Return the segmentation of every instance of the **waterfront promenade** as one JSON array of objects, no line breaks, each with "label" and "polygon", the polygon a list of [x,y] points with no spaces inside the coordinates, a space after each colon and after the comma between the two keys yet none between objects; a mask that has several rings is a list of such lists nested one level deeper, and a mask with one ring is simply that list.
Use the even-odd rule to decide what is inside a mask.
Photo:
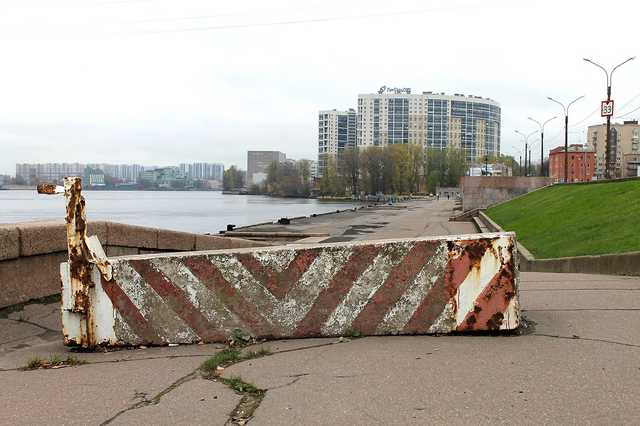
[{"label": "waterfront promenade", "polygon": [[369,239],[405,238],[475,233],[477,231],[472,222],[448,222],[449,217],[459,212],[454,212],[455,204],[454,200],[416,200],[408,202],[390,205],[378,205],[354,210],[342,210],[338,213],[295,219],[289,225],[273,224],[266,224],[240,228],[240,232],[260,232],[269,233],[288,232],[311,233],[325,233],[329,235],[329,239],[322,239],[321,242],[343,242]]},{"label": "waterfront promenade", "polygon": [[[640,278],[573,274],[522,273],[520,301],[529,325],[521,333],[507,336],[417,336],[287,340],[261,344],[273,354],[235,364],[222,372],[223,377],[239,376],[267,392],[249,424],[518,424],[594,424],[599,423],[634,424],[640,416],[640,329]],[[46,358],[55,353],[66,358],[69,350],[61,345],[59,303],[31,304],[15,311],[5,310],[0,313],[0,398],[3,402],[0,424],[223,424],[243,398],[219,381],[204,380],[193,373],[203,361],[222,350],[223,345],[197,345],[72,354],[87,364],[55,369],[28,371],[16,370],[35,355]],[[469,223],[450,223],[445,220],[453,213],[453,201],[429,201],[325,216],[292,225],[301,231],[330,233],[329,238],[374,239],[475,232]]]}]

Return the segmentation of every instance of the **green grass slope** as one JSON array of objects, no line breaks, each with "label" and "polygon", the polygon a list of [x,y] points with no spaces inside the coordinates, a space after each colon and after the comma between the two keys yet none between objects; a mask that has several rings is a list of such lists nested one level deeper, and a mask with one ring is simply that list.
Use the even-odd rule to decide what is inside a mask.
[{"label": "green grass slope", "polygon": [[518,239],[537,258],[547,258],[640,251],[640,180],[578,185],[557,185],[539,190],[513,200],[488,209],[486,213],[506,230],[515,231]]}]

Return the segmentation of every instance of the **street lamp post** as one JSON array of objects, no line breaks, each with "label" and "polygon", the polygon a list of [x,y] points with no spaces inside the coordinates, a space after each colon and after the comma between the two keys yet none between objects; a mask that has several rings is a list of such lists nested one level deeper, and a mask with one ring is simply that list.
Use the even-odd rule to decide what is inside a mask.
[{"label": "street lamp post", "polygon": [[562,106],[564,112],[565,118],[565,147],[564,151],[565,155],[564,162],[564,182],[567,183],[568,177],[568,111],[571,105],[577,101],[583,98],[585,96],[580,96],[575,99],[567,104],[566,106],[562,103],[548,96],[547,99]]},{"label": "street lamp post", "polygon": [[531,117],[528,117],[528,119],[538,124],[540,128],[541,138],[541,145],[540,149],[541,155],[541,159],[540,172],[541,176],[546,176],[544,168],[544,129],[545,125],[554,119],[558,117],[555,116],[543,122],[538,121]]},{"label": "street lamp post", "polygon": [[[609,180],[611,172],[609,145],[610,143],[610,126],[611,116],[613,113],[613,108],[606,116],[606,126],[605,149],[605,178]],[[612,77],[615,70],[626,63],[636,58],[635,57],[631,57],[626,60],[612,68],[613,69],[609,72],[601,65],[587,58],[583,58],[583,60],[602,69],[606,76],[607,88],[607,103],[610,103],[611,99],[611,91]]]},{"label": "street lamp post", "polygon": [[527,153],[529,152],[528,147],[528,138],[538,132],[537,131],[537,130],[532,132],[528,134],[525,134],[519,131],[520,130],[515,130],[516,133],[520,135],[523,139],[525,143],[525,151],[524,149],[525,161],[524,163],[525,167],[525,176],[528,176]]},{"label": "street lamp post", "polygon": [[[519,159],[517,163],[518,165],[518,176],[522,176],[522,151],[516,148],[515,150],[519,155]],[[514,162],[515,160],[515,154],[514,156]],[[512,172],[515,173],[515,171]]]}]

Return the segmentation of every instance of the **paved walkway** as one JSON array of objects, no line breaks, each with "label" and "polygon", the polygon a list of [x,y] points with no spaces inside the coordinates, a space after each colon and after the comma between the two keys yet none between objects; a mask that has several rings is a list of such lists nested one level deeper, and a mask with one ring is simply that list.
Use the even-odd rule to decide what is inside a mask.
[{"label": "paved walkway", "polygon": [[[224,370],[224,377],[236,375],[268,391],[250,424],[260,425],[306,424],[541,424],[637,424],[640,407],[640,278],[570,274],[522,273],[521,300],[527,318],[536,323],[529,334],[514,336],[425,336],[369,337],[340,342],[336,339],[305,339],[265,343],[275,354],[263,358],[242,362]],[[58,303],[29,305],[13,313],[4,312],[0,322],[0,396],[2,403],[0,424],[98,424],[109,421],[116,424],[224,424],[241,397],[219,382],[208,381],[191,374],[203,361],[223,347],[219,345],[200,345],[72,354],[89,364],[57,369],[29,371],[15,370],[35,355],[69,354],[61,342]]]},{"label": "paved walkway", "polygon": [[[237,364],[224,370],[223,377],[238,376],[268,391],[250,423],[258,425],[307,424],[541,424],[588,424],[617,423],[637,424],[640,407],[640,278],[568,274],[523,273],[520,297],[526,317],[535,324],[527,334],[514,336],[409,336],[350,339],[304,339],[264,343],[274,354]],[[220,382],[202,379],[195,371],[201,363],[224,348],[220,345],[199,345],[125,350],[100,353],[71,353],[62,345],[59,303],[30,304],[17,311],[0,311],[0,424],[225,424],[242,397]],[[406,207],[381,207],[302,220],[285,227],[263,226],[258,230],[329,232],[334,241],[474,233],[472,224],[447,222],[455,204],[445,200],[409,203]],[[32,357],[48,358],[53,354],[76,357],[87,364],[47,370],[19,371]]]},{"label": "paved walkway", "polygon": [[432,201],[412,201],[391,206],[383,205],[352,211],[345,211],[340,213],[293,220],[290,225],[282,225],[274,224],[254,226],[240,229],[240,231],[279,232],[328,233],[330,237],[326,242],[340,242],[367,239],[404,238],[423,236],[435,236],[457,234],[465,234],[478,232],[471,222],[448,222],[449,217],[455,214],[454,209],[456,203],[452,200],[434,200]]}]

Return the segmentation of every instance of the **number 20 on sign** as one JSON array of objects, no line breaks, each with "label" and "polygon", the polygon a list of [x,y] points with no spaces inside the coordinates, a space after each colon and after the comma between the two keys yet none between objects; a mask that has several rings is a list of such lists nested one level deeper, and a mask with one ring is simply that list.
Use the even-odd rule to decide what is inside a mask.
[{"label": "number 20 on sign", "polygon": [[606,100],[601,102],[601,115],[602,117],[613,116],[614,102],[613,100],[607,101]]}]

